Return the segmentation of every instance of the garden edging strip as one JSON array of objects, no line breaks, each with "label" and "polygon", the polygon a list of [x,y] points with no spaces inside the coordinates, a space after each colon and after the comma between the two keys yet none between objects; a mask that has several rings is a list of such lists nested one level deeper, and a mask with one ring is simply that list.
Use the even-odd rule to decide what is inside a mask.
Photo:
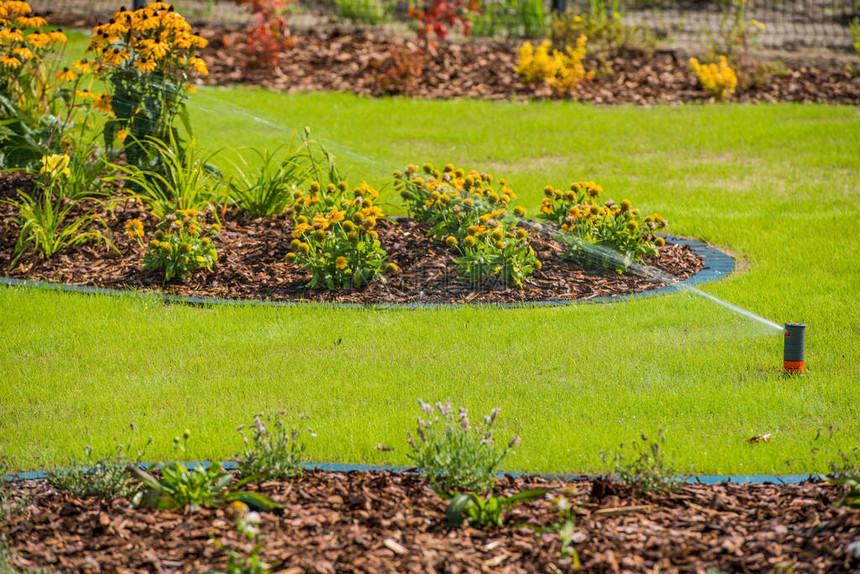
[{"label": "garden edging strip", "polygon": [[[703,475],[680,475],[672,478],[690,484],[704,484],[713,485],[725,483],[742,484],[795,484],[810,480],[824,480],[826,476],[813,474],[775,475],[719,475],[705,474]],[[360,472],[387,472],[395,474],[417,472],[416,467],[404,466],[306,462],[299,464],[304,470],[341,473]],[[575,480],[586,479],[594,479],[602,475],[594,474],[547,473],[510,472],[498,472],[497,477],[501,478],[505,476],[520,477],[537,477],[549,479]],[[7,474],[3,478],[8,481],[41,480],[47,479],[50,471],[29,471]],[[208,468],[211,463],[207,461],[190,461],[181,463],[189,470],[199,465]],[[225,470],[236,470],[239,466],[233,461],[222,461],[221,464]],[[152,464],[140,463],[141,468],[150,468]],[[52,472],[62,472],[70,468],[59,468]],[[154,468],[160,468],[162,464],[157,464]]]},{"label": "garden edging strip", "polygon": [[617,302],[651,296],[675,293],[685,287],[692,287],[724,278],[734,271],[735,263],[732,257],[721,251],[700,241],[674,236],[663,236],[668,243],[688,246],[693,253],[702,259],[703,268],[694,275],[681,282],[645,291],[621,295],[598,297],[587,299],[484,303],[383,303],[377,304],[301,301],[274,301],[250,299],[222,299],[193,297],[138,291],[83,286],[34,280],[0,277],[0,284],[10,287],[25,287],[54,290],[65,292],[98,295],[143,297],[160,300],[165,303],[174,303],[196,305],[225,305],[285,307],[310,306],[345,308],[391,309],[423,309],[456,308],[465,306],[511,308],[570,305],[584,303],[604,303]]}]

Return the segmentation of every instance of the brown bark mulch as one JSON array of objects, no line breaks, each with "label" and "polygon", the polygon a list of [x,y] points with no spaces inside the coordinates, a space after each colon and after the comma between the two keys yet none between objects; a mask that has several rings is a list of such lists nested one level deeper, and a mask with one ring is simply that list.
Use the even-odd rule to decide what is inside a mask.
[{"label": "brown bark mulch", "polygon": [[[387,94],[375,78],[386,67],[391,49],[401,47],[405,42],[377,32],[336,28],[328,30],[294,33],[292,46],[281,55],[277,71],[243,69],[244,37],[242,33],[206,28],[201,33],[211,41],[205,57],[211,73],[203,82],[216,85],[246,83],[288,92],[339,91],[376,96]],[[413,96],[436,99],[463,98],[496,99],[555,98],[548,85],[530,86],[522,83],[514,71],[518,61],[518,43],[499,41],[470,41],[463,43],[442,43],[435,56],[427,56],[422,63],[422,74],[402,92]],[[659,51],[653,54],[629,53],[612,58],[602,68],[593,61],[587,65],[598,73],[593,80],[584,82],[569,97],[575,100],[600,104],[671,104],[708,101],[709,97],[702,89],[686,58],[673,51]],[[739,87],[732,100],[740,102],[804,102],[860,104],[860,75],[841,68],[800,67],[759,73],[752,85]]]},{"label": "brown bark mulch", "polygon": [[[846,549],[860,538],[860,512],[832,504],[840,497],[839,489],[825,483],[808,482],[794,485],[690,485],[665,494],[637,494],[604,479],[569,482],[507,477],[497,481],[496,492],[510,494],[530,487],[573,488],[578,512],[572,547],[578,551],[584,572],[611,573],[860,572],[860,560]],[[465,524],[452,530],[445,527],[445,502],[432,493],[421,476],[375,472],[330,473],[313,471],[292,482],[262,484],[260,491],[286,506],[283,511],[261,514],[262,558],[282,573],[389,572],[431,573],[528,572],[556,573],[574,571],[571,560],[559,557],[560,545],[556,533],[536,537],[531,529],[506,525],[527,523],[544,527],[556,521],[549,499],[515,507],[504,527],[479,530]],[[254,545],[238,536],[230,511],[206,509],[191,513],[134,509],[127,500],[81,500],[60,492],[41,480],[11,486],[12,500],[26,495],[27,507],[0,524],[17,568],[49,567],[63,571],[98,572],[198,572],[226,568],[226,553],[213,542],[248,555]]]},{"label": "brown bark mulch", "polygon": [[[163,292],[183,296],[232,299],[263,299],[275,301],[316,301],[383,304],[398,303],[528,302],[533,301],[586,299],[640,292],[689,278],[702,268],[702,261],[685,246],[669,245],[661,249],[660,258],[648,257],[649,275],[628,272],[621,275],[612,270],[587,268],[562,259],[563,245],[542,233],[531,232],[531,244],[544,266],[527,280],[522,290],[491,281],[476,286],[458,276],[455,252],[432,242],[426,235],[427,227],[406,219],[379,222],[380,242],[392,261],[401,268],[401,272],[357,290],[313,290],[306,288],[311,276],[297,266],[285,263],[294,223],[286,218],[252,219],[234,210],[228,210],[219,236],[213,241],[220,255],[212,274],[198,273],[182,282],[175,280],[163,285],[163,275],[141,268],[144,248],[125,234],[125,223],[136,218],[142,221],[151,234],[156,222],[137,200],[127,199],[101,213],[107,229],[101,230],[120,252],[93,244],[68,248],[47,261],[32,253],[27,253],[9,270],[20,228],[11,219],[15,213],[14,207],[0,202],[0,268],[7,277],[48,281],[95,287]],[[30,183],[21,176],[0,176],[0,197],[11,198],[18,187],[26,188]],[[82,212],[88,207],[85,203],[72,214]]]}]

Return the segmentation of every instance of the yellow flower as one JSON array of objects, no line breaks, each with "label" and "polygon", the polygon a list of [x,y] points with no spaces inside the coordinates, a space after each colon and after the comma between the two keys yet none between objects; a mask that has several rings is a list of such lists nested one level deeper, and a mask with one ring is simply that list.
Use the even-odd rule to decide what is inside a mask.
[{"label": "yellow flower", "polygon": [[193,57],[189,59],[188,64],[199,74],[205,76],[209,73],[205,63],[201,58],[197,57]]},{"label": "yellow flower", "polygon": [[126,233],[131,237],[135,239],[144,237],[144,226],[142,222],[138,219],[134,219],[126,223],[125,228]]},{"label": "yellow flower", "polygon": [[299,238],[305,233],[314,229],[311,225],[304,223],[299,223],[295,228],[292,234],[292,238]]},{"label": "yellow flower", "polygon": [[345,212],[341,211],[333,210],[329,212],[328,220],[329,224],[339,222],[345,220]]},{"label": "yellow flower", "polygon": [[13,49],[12,54],[21,60],[24,61],[31,59],[35,56],[30,49],[25,47],[20,47]]},{"label": "yellow flower", "polygon": [[157,68],[157,64],[155,60],[147,58],[142,58],[144,59],[137,60],[134,65],[137,70],[142,72],[149,73],[154,72]]},{"label": "yellow flower", "polygon": [[95,95],[95,108],[103,112],[109,113],[112,111],[111,104],[111,96],[106,93]]},{"label": "yellow flower", "polygon": [[19,17],[15,20],[15,24],[19,27],[24,28],[41,28],[47,26],[47,22],[44,18],[37,16],[23,16]]},{"label": "yellow flower", "polygon": [[77,77],[77,73],[73,70],[71,70],[67,67],[64,67],[63,70],[58,73],[56,77],[61,81],[68,82],[74,81]]},{"label": "yellow flower", "polygon": [[72,64],[72,67],[78,71],[83,74],[90,73],[92,72],[92,67],[89,61],[85,59],[80,59]]},{"label": "yellow flower", "polygon": [[338,256],[336,260],[335,265],[337,269],[342,270],[346,269],[348,265],[348,262],[346,258],[342,256]]},{"label": "yellow flower", "polygon": [[125,129],[121,129],[117,131],[115,138],[117,140],[120,142],[124,142],[128,135],[128,133]]},{"label": "yellow flower", "polygon": [[374,198],[378,198],[379,193],[364,180],[361,185],[356,190],[360,191],[362,196],[369,195]]},{"label": "yellow flower", "polygon": [[68,167],[70,159],[68,155],[63,154],[61,155],[56,155],[46,156],[41,159],[42,167],[39,173],[47,173],[52,177],[56,177],[59,175],[71,176],[71,173]]},{"label": "yellow flower", "polygon": [[48,33],[48,35],[53,42],[65,44],[68,40],[65,34],[61,30],[57,29]]},{"label": "yellow flower", "polygon": [[6,56],[2,56],[4,57],[0,57],[0,63],[5,67],[13,69],[18,69],[21,65],[21,61],[17,58]]},{"label": "yellow flower", "polygon": [[0,42],[24,42],[24,37],[22,32],[16,29],[2,28],[0,31]]},{"label": "yellow flower", "polygon": [[38,33],[35,33],[28,35],[26,39],[27,43],[36,48],[41,48],[51,42],[51,38],[48,34]]},{"label": "yellow flower", "polygon": [[11,0],[3,3],[3,6],[7,12],[8,16],[12,17],[31,13],[32,9],[27,2],[19,0]]},{"label": "yellow flower", "polygon": [[188,93],[197,93],[197,90],[195,86],[191,84],[187,84],[186,87],[186,91],[187,89]]}]

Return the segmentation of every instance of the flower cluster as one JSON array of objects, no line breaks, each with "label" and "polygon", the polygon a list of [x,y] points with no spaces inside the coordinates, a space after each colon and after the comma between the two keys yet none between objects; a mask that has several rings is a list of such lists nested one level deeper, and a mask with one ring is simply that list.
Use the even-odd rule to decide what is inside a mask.
[{"label": "flower cluster", "polygon": [[[20,0],[12,0],[5,2],[0,1],[0,73],[0,95],[6,100],[0,108],[12,106],[34,121],[52,114],[54,87],[50,82],[57,76],[46,71],[46,61],[61,47],[67,42],[67,38],[61,30],[45,30],[47,23],[41,16],[34,15],[28,3]],[[14,113],[13,109],[3,109],[3,116],[10,116]],[[59,79],[64,79],[61,71]]]},{"label": "flower cluster", "polygon": [[702,86],[707,93],[719,101],[729,98],[734,92],[738,82],[737,76],[735,72],[728,63],[725,56],[719,56],[719,63],[702,64],[695,58],[690,58],[690,64],[697,75]]},{"label": "flower cluster", "polygon": [[558,93],[567,93],[574,90],[585,79],[590,79],[594,77],[594,72],[586,72],[583,62],[586,52],[587,37],[582,35],[577,38],[576,47],[566,46],[565,53],[554,49],[550,55],[551,41],[545,40],[536,48],[529,42],[525,42],[520,49],[519,62],[516,71],[526,84],[536,84],[545,83],[549,85]]},{"label": "flower cluster", "polygon": [[383,273],[390,274],[399,270],[393,262],[386,264],[387,254],[382,248],[376,228],[378,220],[385,217],[383,210],[373,202],[378,198],[378,192],[365,182],[352,191],[352,197],[347,197],[348,183],[329,184],[324,188],[314,181],[306,192],[298,189],[294,194],[294,202],[286,211],[287,215],[295,220],[295,227],[292,234],[291,251],[287,256],[287,263],[295,263],[312,273],[309,288],[343,289],[360,288]]},{"label": "flower cluster", "polygon": [[545,198],[541,205],[539,218],[555,224],[569,244],[567,257],[591,265],[600,265],[622,271],[635,261],[640,261],[644,254],[657,255],[657,248],[666,244],[663,238],[654,236],[654,230],[667,227],[667,222],[658,214],[647,216],[640,222],[640,211],[634,208],[630,199],[623,199],[618,205],[611,199],[600,205],[598,199],[603,191],[602,186],[593,182],[575,182],[566,190],[558,190],[548,185],[544,190]]},{"label": "flower cluster", "polygon": [[[143,261],[145,270],[154,270],[164,273],[165,282],[177,277],[181,280],[197,270],[204,269],[210,272],[219,257],[210,237],[216,236],[220,231],[220,225],[216,223],[208,227],[199,217],[199,212],[188,208],[166,216],[163,221],[165,229],[157,229],[149,243]],[[125,230],[129,236],[142,243],[144,234],[144,227],[141,221],[136,219],[126,223]]]},{"label": "flower cluster", "polygon": [[92,29],[92,40],[87,51],[95,53],[99,73],[106,78],[110,93],[110,109],[115,119],[107,124],[104,135],[106,145],[111,145],[120,131],[133,136],[125,145],[130,164],[142,166],[146,161],[146,155],[140,145],[148,135],[169,143],[174,118],[194,88],[190,83],[194,75],[208,76],[206,64],[196,53],[207,45],[206,39],[191,33],[191,25],[171,6],[162,2],[156,2],[135,11],[123,9],[113,14],[109,21]]},{"label": "flower cluster", "polygon": [[3,70],[3,75],[7,82],[11,81],[15,74],[15,70],[26,68],[29,63],[41,65],[45,55],[59,44],[66,44],[67,38],[61,30],[42,31],[48,24],[44,18],[33,14],[32,9],[28,3],[20,0],[11,0],[6,2],[0,2],[0,66]]},{"label": "flower cluster", "polygon": [[505,179],[499,179],[498,188],[493,187],[493,176],[487,173],[467,172],[448,163],[440,172],[428,163],[423,166],[421,175],[417,166],[411,165],[404,171],[397,171],[394,175],[402,197],[406,200],[410,214],[417,221],[431,223],[429,235],[461,255],[457,260],[460,273],[475,283],[491,277],[521,288],[523,280],[541,267],[528,241],[528,233],[523,229],[515,229],[517,219],[526,216],[525,210],[519,206],[514,209],[515,218],[510,216],[507,207],[516,196]]},{"label": "flower cluster", "polygon": [[191,33],[191,25],[167,3],[156,2],[136,11],[122,9],[114,14],[109,21],[92,29],[92,41],[88,49],[96,53],[98,61],[109,69],[113,67],[130,67],[142,73],[162,72],[171,75],[180,75],[187,80],[194,71],[201,76],[209,75],[205,62],[196,55],[196,50],[204,48],[208,43],[205,39]]}]

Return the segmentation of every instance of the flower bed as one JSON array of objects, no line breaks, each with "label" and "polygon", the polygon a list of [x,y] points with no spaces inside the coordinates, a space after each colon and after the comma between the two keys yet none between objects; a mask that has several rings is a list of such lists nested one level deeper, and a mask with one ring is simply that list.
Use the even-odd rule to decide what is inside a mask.
[{"label": "flower bed", "polygon": [[[19,229],[15,224],[0,227],[0,266],[6,276],[107,288],[144,290],[200,297],[289,301],[303,300],[374,303],[516,302],[587,299],[640,292],[664,286],[668,281],[630,273],[620,274],[610,269],[590,268],[562,259],[563,249],[557,240],[532,233],[531,246],[545,264],[520,289],[497,282],[488,282],[480,289],[458,275],[455,254],[427,238],[428,224],[418,224],[408,218],[379,223],[380,242],[387,248],[390,261],[398,265],[400,272],[388,278],[385,283],[375,282],[361,290],[314,290],[307,287],[311,275],[285,262],[295,224],[288,218],[252,218],[234,210],[228,211],[222,230],[213,242],[221,254],[212,274],[199,273],[184,283],[176,280],[163,284],[164,274],[143,268],[141,248],[127,232],[125,224],[136,219],[151,228],[155,220],[138,200],[126,200],[112,209],[105,209],[103,217],[108,226],[104,233],[120,251],[90,246],[76,246],[54,258],[44,260],[36,254],[24,255],[13,269],[8,270]],[[687,279],[701,269],[702,261],[687,246],[667,245],[658,257],[646,256],[646,261],[675,280]],[[12,198],[17,189],[31,190],[32,181],[22,176],[0,176],[0,198]],[[15,209],[7,204],[0,204],[0,221],[9,221]]]},{"label": "flower bed", "polygon": [[[860,512],[832,504],[841,496],[836,486],[813,482],[791,485],[690,485],[666,494],[634,494],[621,485],[603,480],[549,481],[536,478],[498,479],[496,491],[508,494],[530,488],[569,488],[578,508],[573,543],[585,572],[713,571],[718,572],[850,572],[860,567],[860,557],[850,555],[848,546],[860,536]],[[258,490],[287,506],[285,511],[261,514],[259,529],[263,541],[260,555],[279,572],[391,571],[402,572],[450,571],[473,572],[573,572],[571,558],[559,559],[559,537],[548,534],[537,538],[530,528],[503,527],[480,530],[466,525],[446,530],[445,501],[433,494],[422,477],[412,474],[307,472],[302,480],[263,483]],[[56,490],[41,480],[11,486],[13,499],[26,494],[30,503],[1,526],[17,568],[45,567],[65,571],[115,571],[226,571],[227,555],[216,543],[247,556],[255,545],[238,532],[230,508],[186,512],[133,509],[128,500],[82,500]],[[509,517],[508,523],[551,524],[556,516],[549,499],[518,506]]]},{"label": "flower bed", "polygon": [[[514,73],[519,61],[519,44],[508,42],[489,41],[460,44],[447,43],[439,46],[437,55],[423,62],[422,73],[404,93],[412,96],[436,99],[463,98],[496,99],[566,98],[598,104],[671,104],[705,102],[711,97],[701,86],[685,55],[672,52],[658,52],[652,55],[629,53],[609,58],[602,72],[581,83],[571,93],[559,93],[547,84],[526,84]],[[399,44],[398,40],[377,33],[337,29],[329,31],[296,33],[294,43],[279,59],[278,73],[243,69],[235,44],[243,42],[238,33],[228,47],[223,42],[226,32],[213,29],[200,32],[211,41],[209,64],[211,73],[204,82],[217,85],[245,83],[291,92],[318,91],[340,91],[376,96],[388,93],[378,82],[371,62],[381,58]],[[754,85],[738,87],[731,100],[739,102],[806,102],[860,104],[860,75],[846,70],[844,64],[830,66],[797,64],[791,67],[775,68],[756,78]],[[597,66],[593,63],[588,63],[590,71]]]}]

